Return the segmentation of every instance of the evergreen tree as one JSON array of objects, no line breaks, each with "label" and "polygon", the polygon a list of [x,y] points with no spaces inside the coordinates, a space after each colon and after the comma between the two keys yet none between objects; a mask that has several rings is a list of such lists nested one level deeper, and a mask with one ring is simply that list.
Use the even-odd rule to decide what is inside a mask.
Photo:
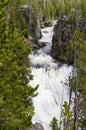
[{"label": "evergreen tree", "polygon": [[56,118],[54,117],[51,122],[51,124],[52,130],[60,130],[58,126],[58,123]]},{"label": "evergreen tree", "polygon": [[86,90],[85,85],[86,87],[86,67],[85,63],[86,55],[85,57],[86,49],[86,41],[84,39],[83,35],[80,31],[79,29],[76,29],[74,33],[74,35],[72,41],[70,42],[71,46],[70,47],[74,53],[72,53],[73,61],[74,61],[73,64],[74,69],[73,70],[73,74],[69,81],[69,84],[71,88],[70,88],[74,95],[75,95],[74,100],[73,104],[74,103],[73,113],[74,115],[74,128],[72,129],[76,130],[78,130],[76,129],[80,126],[78,125],[81,125],[82,129],[86,129],[85,120],[86,122],[86,114],[85,110],[86,104],[86,98],[85,94]]},{"label": "evergreen tree", "polygon": [[80,118],[82,130],[85,130],[86,128],[86,122],[85,124],[86,120],[86,110],[85,112],[86,104],[86,62],[85,64],[86,58],[86,54],[85,56],[86,52],[86,40],[82,40],[82,44],[81,42],[79,49],[78,47],[77,56],[78,54],[76,65],[78,69],[78,78],[80,86],[78,89],[80,93],[81,97],[82,101],[81,99],[80,106],[80,110],[81,114]]},{"label": "evergreen tree", "polygon": [[36,96],[36,93],[35,93],[38,87],[38,86],[34,88],[28,84],[29,82],[32,78],[31,72],[29,68],[30,66],[30,61],[28,57],[31,52],[31,48],[27,43],[24,37],[20,31],[17,27],[15,22],[11,24],[10,28],[9,25],[7,21],[7,17],[8,11],[7,13],[6,9],[8,2],[7,0],[1,0],[0,3],[0,129],[3,130],[15,130],[20,129],[24,130],[26,128],[31,126],[32,124],[32,120],[31,122],[34,112],[34,110],[32,102],[32,97]]},{"label": "evergreen tree", "polygon": [[62,111],[63,117],[63,124],[64,130],[72,130],[73,128],[73,115],[70,109],[70,107],[68,103],[66,102],[64,102]]}]

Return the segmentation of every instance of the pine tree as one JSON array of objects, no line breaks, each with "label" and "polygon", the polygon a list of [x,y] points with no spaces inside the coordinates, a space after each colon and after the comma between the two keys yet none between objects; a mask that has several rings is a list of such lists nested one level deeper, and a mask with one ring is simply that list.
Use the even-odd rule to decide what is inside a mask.
[{"label": "pine tree", "polygon": [[74,125],[73,129],[76,130],[77,130],[78,126],[81,125],[82,129],[86,129],[85,123],[86,119],[86,114],[85,110],[86,104],[86,98],[85,94],[86,90],[85,85],[86,87],[86,67],[85,63],[86,55],[85,57],[86,49],[86,41],[84,39],[83,35],[80,31],[79,29],[76,29],[74,33],[74,35],[72,41],[70,42],[71,46],[70,46],[72,50],[75,53],[72,53],[73,61],[73,69],[74,67],[72,76],[69,80],[69,84],[71,92],[73,92],[74,96],[75,96],[74,99],[73,103],[74,103],[73,113],[74,115]]},{"label": "pine tree", "polygon": [[85,56],[86,52],[86,40],[82,40],[82,42],[79,48],[78,49],[77,53],[78,57],[77,60],[76,65],[78,69],[78,76],[80,87],[78,89],[80,93],[81,97],[82,101],[81,99],[80,106],[81,114],[80,118],[81,124],[82,129],[85,130],[86,128],[86,122],[85,124],[86,120],[86,110],[85,112],[86,104],[86,62],[85,64],[86,58],[86,54]]},{"label": "pine tree", "polygon": [[0,2],[0,129],[3,130],[16,130],[21,128],[23,130],[26,128],[31,126],[32,124],[32,119],[34,112],[34,108],[32,102],[32,97],[36,96],[37,93],[35,93],[38,87],[38,86],[34,88],[28,84],[29,82],[32,78],[31,72],[29,68],[30,66],[29,54],[31,53],[31,48],[27,43],[24,37],[20,31],[17,27],[15,23],[16,22],[12,23],[10,27],[7,21],[7,13],[6,9],[8,2],[7,0],[4,1],[2,0]]},{"label": "pine tree", "polygon": [[58,126],[58,122],[56,118],[54,117],[51,122],[51,124],[52,130],[60,130]]},{"label": "pine tree", "polygon": [[73,115],[70,109],[70,107],[68,103],[66,102],[64,102],[62,111],[63,117],[63,122],[64,130],[72,130],[73,128]]}]

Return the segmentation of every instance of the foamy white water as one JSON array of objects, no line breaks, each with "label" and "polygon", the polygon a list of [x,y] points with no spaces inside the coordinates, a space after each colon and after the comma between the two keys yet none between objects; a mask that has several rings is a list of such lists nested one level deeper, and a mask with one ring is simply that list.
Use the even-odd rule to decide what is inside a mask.
[{"label": "foamy white water", "polygon": [[34,88],[39,83],[38,96],[33,99],[33,103],[35,108],[35,114],[33,118],[33,123],[38,122],[42,124],[44,128],[44,130],[51,130],[51,128],[49,125],[53,118],[54,117],[56,117],[59,121],[61,114],[61,108],[64,101],[68,101],[69,96],[69,92],[68,88],[64,84],[68,78],[72,70],[72,69],[71,65],[70,67],[65,64],[60,66],[59,63],[54,60],[49,54],[49,53],[51,49],[52,42],[53,30],[54,25],[51,27],[49,27],[42,29],[42,38],[38,41],[43,42],[47,43],[46,44],[46,46],[39,50],[38,50],[36,54],[33,52],[30,57],[31,61],[32,67],[31,66],[32,73],[34,77],[33,81],[30,82],[30,83]]}]

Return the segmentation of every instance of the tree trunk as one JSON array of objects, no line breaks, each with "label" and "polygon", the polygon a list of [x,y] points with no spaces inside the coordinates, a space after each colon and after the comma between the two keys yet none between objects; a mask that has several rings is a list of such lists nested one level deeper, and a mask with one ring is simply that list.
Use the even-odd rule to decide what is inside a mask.
[{"label": "tree trunk", "polygon": [[76,27],[78,27],[79,19],[79,13],[80,9],[79,4],[79,0],[76,0]]},{"label": "tree trunk", "polygon": [[77,98],[75,93],[74,105],[74,126],[73,130],[77,130]]},{"label": "tree trunk", "polygon": [[[76,85],[77,83],[77,79],[76,79],[75,80],[75,89],[74,87],[75,91],[74,89],[75,96],[74,101],[74,123],[73,130],[77,130],[77,89]],[[75,77],[76,78],[76,71],[75,73],[76,61],[76,47],[75,45],[74,56],[74,65],[73,74]]]},{"label": "tree trunk", "polygon": [[32,26],[31,28],[32,19],[32,15],[31,17],[32,11],[32,0],[29,0],[30,6],[30,10],[29,23],[29,32],[31,36]]}]

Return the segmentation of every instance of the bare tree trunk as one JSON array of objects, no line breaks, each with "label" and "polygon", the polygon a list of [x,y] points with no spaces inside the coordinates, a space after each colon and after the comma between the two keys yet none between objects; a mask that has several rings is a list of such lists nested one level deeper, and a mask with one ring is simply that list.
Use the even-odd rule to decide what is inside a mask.
[{"label": "bare tree trunk", "polygon": [[78,100],[77,95],[77,82],[76,71],[75,73],[76,69],[75,71],[76,63],[76,47],[75,45],[74,56],[74,68],[73,73],[75,77],[75,87],[74,94],[75,92],[74,105],[74,125],[73,130],[77,130],[77,120],[78,114],[77,109],[78,105],[77,98]]},{"label": "bare tree trunk", "polygon": [[77,96],[75,94],[74,105],[74,126],[73,130],[77,130]]},{"label": "bare tree trunk", "polygon": [[79,0],[76,0],[76,27],[78,27],[79,19],[79,10],[80,12],[79,4]]},{"label": "bare tree trunk", "polygon": [[[69,108],[71,104],[72,91],[71,81],[70,80],[71,80],[71,76],[69,79],[69,83],[70,81],[69,85],[70,89],[69,100]],[[70,130],[70,121],[68,121],[67,124],[66,130]]]},{"label": "bare tree trunk", "polygon": [[[69,107],[71,103],[72,91],[72,85],[69,83],[70,90],[69,99]],[[69,82],[71,82],[70,80],[72,79],[69,79]],[[70,76],[70,78],[71,78],[71,77]]]},{"label": "bare tree trunk", "polygon": [[29,32],[31,36],[32,26],[31,28],[32,19],[32,15],[31,17],[32,13],[32,0],[29,0],[30,6],[30,10],[29,23]]}]

